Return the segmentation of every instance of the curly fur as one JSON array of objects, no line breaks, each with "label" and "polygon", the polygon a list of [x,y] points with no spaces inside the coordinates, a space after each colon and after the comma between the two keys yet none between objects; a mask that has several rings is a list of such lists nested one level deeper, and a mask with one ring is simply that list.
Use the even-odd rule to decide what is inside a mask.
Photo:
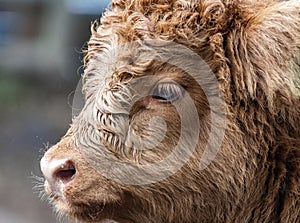
[{"label": "curly fur", "polygon": [[[82,113],[75,119],[67,135],[54,147],[45,154],[50,159],[68,157],[74,160],[78,169],[73,184],[65,192],[68,199],[68,205],[57,202],[57,208],[73,217],[89,222],[95,222],[110,218],[120,222],[276,222],[300,222],[300,58],[300,0],[280,1],[270,0],[113,0],[110,9],[105,12],[100,23],[94,23],[85,59],[84,90],[86,105]],[[133,146],[132,140],[129,148],[121,144],[121,137],[125,138],[129,127],[124,124],[121,117],[106,116],[96,111],[96,121],[92,114],[87,114],[87,107],[93,105],[99,111],[108,99],[108,108],[118,113],[134,95],[119,95],[111,90],[123,88],[128,81],[137,77],[154,74],[163,76],[170,73],[176,73],[177,69],[153,60],[143,61],[132,57],[124,52],[117,56],[111,52],[114,47],[134,41],[151,39],[165,40],[183,44],[198,54],[207,62],[217,78],[225,99],[228,125],[222,146],[217,156],[207,169],[200,171],[198,164],[210,128],[209,109],[202,90],[190,88],[190,92],[197,104],[201,126],[200,142],[190,161],[174,175],[162,181],[152,184],[140,186],[130,186],[117,183],[103,177],[87,164],[82,148],[97,148],[99,141],[108,141],[109,135],[104,131],[97,132],[96,129],[108,129],[119,137],[112,137],[108,146],[118,159],[139,164],[155,162],[165,156],[174,145],[178,136],[179,117],[170,117],[171,107],[152,112],[146,111],[141,114],[137,108],[136,120],[131,125],[146,135],[144,125],[155,114],[161,115],[174,130],[155,151],[141,151]],[[152,132],[159,132],[159,126]]]}]

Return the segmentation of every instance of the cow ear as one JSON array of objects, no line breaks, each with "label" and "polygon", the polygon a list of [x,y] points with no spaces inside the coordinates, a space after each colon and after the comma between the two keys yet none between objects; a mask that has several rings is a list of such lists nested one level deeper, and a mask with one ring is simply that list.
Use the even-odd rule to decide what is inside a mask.
[{"label": "cow ear", "polygon": [[[270,97],[277,89],[267,89],[271,86],[278,89],[287,88],[295,92],[297,89],[297,82],[299,82],[300,50],[300,0],[290,0],[288,1],[272,1],[269,6],[264,7],[249,17],[245,30],[245,34],[246,44],[245,48],[247,56],[245,63],[249,62],[252,67],[250,67],[251,71],[255,72],[255,78],[257,82],[261,81],[270,82],[263,87],[266,87],[266,94],[270,94]],[[287,81],[292,82],[286,86]]]}]

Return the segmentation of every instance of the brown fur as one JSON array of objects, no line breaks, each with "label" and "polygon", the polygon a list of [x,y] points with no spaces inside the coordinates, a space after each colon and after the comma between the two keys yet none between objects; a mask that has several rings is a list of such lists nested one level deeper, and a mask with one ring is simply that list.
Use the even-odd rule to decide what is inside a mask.
[{"label": "brown fur", "polygon": [[[123,0],[115,0],[112,4],[112,10],[107,10],[103,16],[100,24],[94,23],[85,61],[84,90],[87,106],[97,100],[96,92],[104,78],[111,84],[146,75],[156,75],[162,77],[172,74],[183,84],[189,83],[188,89],[197,106],[201,127],[198,147],[188,163],[175,174],[159,182],[146,185],[126,185],[118,183],[104,177],[91,167],[80,147],[91,147],[99,137],[95,135],[94,126],[86,118],[85,109],[74,121],[66,136],[44,155],[49,159],[68,158],[75,162],[77,171],[74,179],[64,192],[68,202],[57,200],[55,203],[58,210],[72,217],[89,222],[98,222],[104,219],[113,219],[119,222],[241,222],[300,222],[300,87],[299,83],[300,63],[300,1],[296,0],[280,2],[272,0]],[[127,58],[117,59],[113,65],[102,63],[103,55],[114,46],[132,41],[146,39],[158,39],[171,41],[185,45],[202,57],[210,66],[217,78],[225,98],[228,124],[222,146],[213,162],[204,170],[199,171],[199,161],[207,140],[210,122],[208,105],[202,91],[192,81],[184,78],[181,72],[164,64],[152,62],[144,63],[137,61],[129,63]],[[173,116],[174,108],[164,105],[153,105],[150,110],[135,108],[131,125],[146,129],[142,126],[153,116],[158,115],[163,117],[172,131],[154,151],[125,150],[117,151],[110,147],[118,159],[138,164],[151,163],[163,158],[176,144],[179,132],[179,117]]]}]

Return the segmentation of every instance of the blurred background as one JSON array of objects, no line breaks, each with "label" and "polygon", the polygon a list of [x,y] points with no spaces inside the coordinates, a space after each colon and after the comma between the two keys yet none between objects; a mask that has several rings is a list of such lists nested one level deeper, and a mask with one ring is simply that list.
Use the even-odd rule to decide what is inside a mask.
[{"label": "blurred background", "polygon": [[56,143],[64,134],[68,128],[72,117],[72,99],[78,82],[83,71],[81,67],[83,55],[81,51],[89,37],[91,22],[99,18],[108,5],[110,0],[0,0],[0,223],[48,223],[59,222],[46,202],[41,202],[36,191],[32,189],[35,184],[32,175],[42,176],[39,167],[39,161],[45,148]]}]

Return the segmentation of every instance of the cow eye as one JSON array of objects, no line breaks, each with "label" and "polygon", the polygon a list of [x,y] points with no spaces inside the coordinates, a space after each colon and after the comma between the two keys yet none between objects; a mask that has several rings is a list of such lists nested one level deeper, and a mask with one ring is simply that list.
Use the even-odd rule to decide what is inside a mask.
[{"label": "cow eye", "polygon": [[153,90],[152,97],[160,102],[169,102],[167,103],[173,102],[181,98],[182,98],[183,94],[182,87],[179,85],[175,83],[169,82],[163,82],[165,83],[160,83],[156,85],[156,86]]}]

